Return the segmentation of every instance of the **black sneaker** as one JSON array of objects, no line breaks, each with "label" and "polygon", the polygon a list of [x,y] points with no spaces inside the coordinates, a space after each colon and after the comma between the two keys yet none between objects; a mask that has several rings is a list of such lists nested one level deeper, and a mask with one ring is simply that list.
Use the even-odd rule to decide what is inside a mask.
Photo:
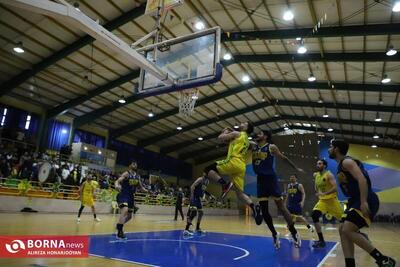
[{"label": "black sneaker", "polygon": [[257,225],[261,225],[263,220],[263,218],[261,214],[261,211],[260,206],[258,203],[255,207],[256,214],[254,215],[255,221]]},{"label": "black sneaker", "polygon": [[230,182],[224,185],[222,185],[222,193],[220,197],[220,199],[224,199],[229,192],[233,186],[233,184],[234,183]]},{"label": "black sneaker", "polygon": [[385,259],[379,262],[377,260],[376,264],[377,263],[379,267],[395,267],[396,263],[396,262],[393,258],[387,257],[385,257]]},{"label": "black sneaker", "polygon": [[316,241],[312,244],[313,249],[314,248],[324,248],[326,245],[327,244],[323,241],[318,241],[320,240]]},{"label": "black sneaker", "polygon": [[123,231],[119,232],[118,231],[117,238],[120,239],[127,239],[127,238]]}]

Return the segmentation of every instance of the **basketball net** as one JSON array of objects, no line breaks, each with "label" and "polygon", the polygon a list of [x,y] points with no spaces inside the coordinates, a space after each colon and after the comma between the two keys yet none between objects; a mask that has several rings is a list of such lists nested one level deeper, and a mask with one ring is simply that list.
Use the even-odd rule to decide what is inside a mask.
[{"label": "basketball net", "polygon": [[189,117],[193,115],[194,111],[195,104],[198,97],[199,90],[197,88],[193,88],[191,89],[190,89],[179,91],[179,97],[178,102],[179,100],[179,114],[184,117]]}]

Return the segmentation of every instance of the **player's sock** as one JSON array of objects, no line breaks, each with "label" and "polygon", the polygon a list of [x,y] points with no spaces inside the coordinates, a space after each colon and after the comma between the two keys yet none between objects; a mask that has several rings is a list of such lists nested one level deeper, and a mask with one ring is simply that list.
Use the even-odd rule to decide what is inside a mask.
[{"label": "player's sock", "polygon": [[370,255],[378,262],[379,262],[385,259],[386,257],[375,248],[371,253],[370,251]]},{"label": "player's sock", "polygon": [[200,230],[200,223],[198,221],[196,225],[196,230]]},{"label": "player's sock", "polygon": [[222,178],[221,178],[218,180],[218,184],[219,182],[221,185],[225,185],[228,183]]},{"label": "player's sock", "polygon": [[288,224],[288,228],[292,236],[295,240],[296,242],[297,240],[297,236],[296,238],[297,232],[297,231],[294,226],[294,223],[293,223],[289,225]]},{"label": "player's sock", "polygon": [[118,233],[119,233],[123,231],[123,224],[119,224],[118,222],[117,227]]},{"label": "player's sock", "polygon": [[311,225],[309,224],[308,223],[306,227],[309,229],[311,228]]},{"label": "player's sock", "polygon": [[355,264],[355,259],[353,258],[345,258],[345,266],[348,267],[353,267],[357,266]]},{"label": "player's sock", "polygon": [[78,218],[80,218],[82,212],[84,208],[84,207],[82,204],[81,206],[78,213]]},{"label": "player's sock", "polygon": [[319,241],[324,242],[325,242],[324,239],[322,232],[321,233],[317,233],[319,238]]}]

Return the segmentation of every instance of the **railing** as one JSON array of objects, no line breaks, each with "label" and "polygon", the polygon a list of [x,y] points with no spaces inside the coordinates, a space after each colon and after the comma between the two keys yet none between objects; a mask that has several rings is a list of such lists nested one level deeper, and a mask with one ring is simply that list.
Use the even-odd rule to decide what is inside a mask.
[{"label": "railing", "polygon": [[[79,200],[80,198],[78,186],[73,186],[56,183],[40,183],[35,181],[31,181],[11,178],[0,178],[0,195],[19,196],[46,198],[73,200]],[[175,206],[176,198],[171,196],[160,194],[157,195],[141,193],[135,193],[135,203],[140,204],[163,206]],[[96,189],[95,196],[96,201],[101,202],[109,203],[113,206],[115,206],[117,191],[112,188],[108,189]],[[230,203],[223,203],[219,202],[214,199],[202,202],[204,207],[221,208],[230,208]],[[188,199],[185,199],[183,205],[187,206],[189,204]]]}]

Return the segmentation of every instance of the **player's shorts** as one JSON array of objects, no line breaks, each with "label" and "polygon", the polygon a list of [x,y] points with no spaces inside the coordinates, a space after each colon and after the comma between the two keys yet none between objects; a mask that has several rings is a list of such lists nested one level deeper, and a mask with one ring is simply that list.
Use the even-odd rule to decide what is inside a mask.
[{"label": "player's shorts", "polygon": [[275,174],[271,175],[257,175],[257,197],[261,200],[268,200],[269,198],[278,199],[282,199],[282,193],[279,187],[278,180],[277,176]]},{"label": "player's shorts", "polygon": [[287,206],[288,210],[289,211],[291,215],[300,216],[302,216],[302,208],[300,204],[296,204],[298,205],[289,205]]},{"label": "player's shorts", "polygon": [[317,210],[321,212],[323,214],[329,214],[339,220],[341,218],[342,218],[343,213],[343,209],[338,200],[337,197],[333,197],[335,198],[325,199],[320,199],[314,207],[313,210]]},{"label": "player's shorts", "polygon": [[379,209],[379,204],[380,204],[378,196],[373,192],[369,192],[367,200],[370,212],[370,213],[369,217],[365,217],[362,213],[360,207],[360,201],[359,197],[358,199],[351,198],[348,200],[348,204],[346,209],[342,217],[342,218],[341,222],[348,221],[352,222],[353,223],[359,228],[366,227],[364,226],[369,227],[373,219],[377,213]]},{"label": "player's shorts", "polygon": [[198,210],[202,209],[202,203],[200,198],[196,197],[190,200],[190,205],[188,206],[192,207],[196,207]]},{"label": "player's shorts", "polygon": [[94,206],[94,199],[92,194],[88,195],[86,195],[84,194],[82,198],[82,202],[81,200],[82,205],[91,207]]},{"label": "player's shorts", "polygon": [[245,162],[244,162],[238,158],[233,157],[235,158],[232,158],[228,161],[224,160],[220,161],[216,161],[217,165],[216,167],[219,174],[229,176],[231,180],[236,188],[242,191],[244,191],[244,179],[246,170],[246,166]]},{"label": "player's shorts", "polygon": [[119,208],[128,207],[128,212],[133,212],[134,206],[134,198],[132,194],[132,196],[124,195],[120,193],[119,193],[116,198],[118,203]]}]

